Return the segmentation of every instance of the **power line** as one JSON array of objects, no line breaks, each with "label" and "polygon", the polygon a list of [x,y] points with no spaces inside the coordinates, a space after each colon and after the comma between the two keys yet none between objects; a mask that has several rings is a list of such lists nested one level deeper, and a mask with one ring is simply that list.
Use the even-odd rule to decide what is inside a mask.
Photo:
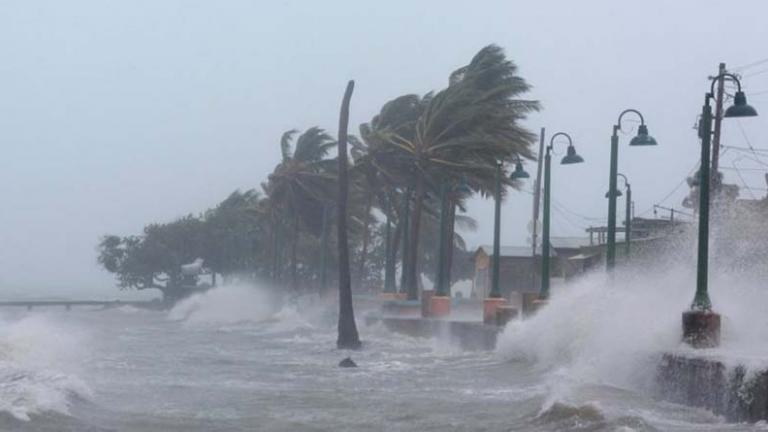
[{"label": "power line", "polygon": [[733,149],[738,151],[755,152],[753,151],[762,152],[768,152],[768,148],[755,148],[743,147],[727,145],[723,145],[721,146],[722,148]]},{"label": "power line", "polygon": [[744,139],[755,158],[759,160],[759,157],[747,135],[740,120],[737,119],[737,124],[742,135]]},{"label": "power line", "polygon": [[746,78],[755,76],[763,74],[768,72],[768,69],[763,69],[761,70],[744,75],[743,74],[743,78]]},{"label": "power line", "polygon": [[768,172],[768,169],[764,168],[737,168],[724,166],[723,168],[721,165],[720,169],[731,170],[747,171],[751,171]]},{"label": "power line", "polygon": [[764,59],[759,60],[731,69],[733,71],[742,71],[746,69],[766,63],[768,63],[768,58],[764,58]]},{"label": "power line", "polygon": [[[687,177],[691,175],[695,171],[699,164],[698,160],[694,165],[689,171],[688,173],[673,189],[660,200],[657,201],[658,204],[662,204],[674,194],[681,186],[687,182]],[[645,210],[637,214],[637,216],[642,216],[649,213],[653,210],[653,205]]]}]

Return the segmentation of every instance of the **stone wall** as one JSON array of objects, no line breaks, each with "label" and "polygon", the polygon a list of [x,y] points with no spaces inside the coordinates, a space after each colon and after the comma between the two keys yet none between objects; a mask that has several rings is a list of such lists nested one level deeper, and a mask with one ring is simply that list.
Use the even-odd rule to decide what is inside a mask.
[{"label": "stone wall", "polygon": [[658,396],[665,400],[691,406],[705,408],[733,422],[768,420],[768,370],[762,370],[749,373],[744,366],[727,367],[721,360],[693,356],[689,354],[668,354],[663,355],[656,379]]}]

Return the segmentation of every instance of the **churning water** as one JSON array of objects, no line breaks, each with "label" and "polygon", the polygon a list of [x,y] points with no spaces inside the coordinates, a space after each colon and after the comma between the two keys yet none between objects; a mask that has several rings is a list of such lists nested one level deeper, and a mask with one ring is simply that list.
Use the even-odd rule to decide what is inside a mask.
[{"label": "churning water", "polygon": [[[653,275],[618,276],[611,289],[601,276],[591,276],[554,293],[552,302],[534,318],[508,325],[495,352],[463,352],[443,343],[393,334],[378,325],[363,325],[364,306],[357,311],[365,348],[351,355],[360,367],[346,370],[335,366],[348,353],[335,350],[335,308],[313,297],[284,303],[252,287],[223,287],[186,300],[167,313],[130,308],[14,311],[2,311],[0,330],[0,431],[633,431],[768,430],[766,424],[730,425],[708,412],[654,400],[651,386],[660,352],[680,349],[680,314],[692,297],[692,274],[669,272],[673,276]],[[759,290],[737,284],[724,276],[714,287],[713,301],[724,317],[724,347],[711,354],[756,359],[765,358],[767,318],[761,310],[768,298]]]}]

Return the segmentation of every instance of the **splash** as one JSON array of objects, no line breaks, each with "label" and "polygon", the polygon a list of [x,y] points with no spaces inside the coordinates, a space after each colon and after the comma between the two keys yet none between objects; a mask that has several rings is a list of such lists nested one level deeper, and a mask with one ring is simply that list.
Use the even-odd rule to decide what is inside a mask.
[{"label": "splash", "polygon": [[277,310],[277,299],[265,289],[241,285],[226,285],[195,295],[183,300],[171,309],[168,315],[168,319],[194,324],[231,324],[245,322],[260,322],[272,319],[274,314]]},{"label": "splash", "polygon": [[50,318],[44,315],[30,315],[17,321],[0,323],[0,384],[0,411],[7,412],[20,421],[29,421],[31,415],[54,411],[63,414],[68,414],[71,396],[86,398],[91,397],[91,391],[84,382],[72,372],[78,369],[82,359],[85,337],[83,333],[76,329],[52,322]]},{"label": "splash", "polygon": [[[580,390],[589,385],[605,385],[649,394],[653,391],[654,379],[661,355],[666,352],[690,351],[681,341],[681,313],[689,307],[695,290],[695,276],[693,266],[679,265],[660,272],[648,272],[643,269],[624,269],[611,278],[602,272],[595,272],[554,291],[549,304],[528,320],[511,322],[499,338],[497,352],[508,358],[529,361],[546,372],[548,392],[545,408],[563,401],[581,403]],[[752,370],[768,367],[768,317],[764,312],[764,306],[768,301],[768,291],[746,275],[719,272],[710,278],[710,293],[715,310],[723,316],[722,343],[719,348],[697,351],[697,355],[715,356],[726,363],[745,364]]]}]

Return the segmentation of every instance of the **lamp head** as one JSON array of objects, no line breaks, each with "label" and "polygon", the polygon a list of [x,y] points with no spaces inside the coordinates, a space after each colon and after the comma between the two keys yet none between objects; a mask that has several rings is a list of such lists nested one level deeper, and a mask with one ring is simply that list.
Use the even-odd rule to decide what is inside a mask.
[{"label": "lamp head", "polygon": [[522,164],[519,160],[515,166],[515,167],[514,171],[510,174],[510,179],[514,180],[517,179],[523,179],[528,178],[531,176],[524,169]]},{"label": "lamp head", "polygon": [[630,146],[638,146],[657,145],[656,140],[648,134],[648,130],[647,125],[641,124],[638,129],[638,133],[630,142]]},{"label": "lamp head", "polygon": [[[615,194],[616,197],[620,197],[624,195],[623,194],[620,190],[616,189]],[[610,191],[605,193],[605,198],[609,198],[610,196]]]},{"label": "lamp head", "polygon": [[726,109],[723,117],[753,117],[758,115],[756,110],[752,106],[747,103],[746,97],[743,91],[737,91],[734,98],[734,104]]},{"label": "lamp head", "polygon": [[567,149],[567,154],[561,159],[561,164],[572,164],[585,162],[583,158],[577,154],[573,145],[569,145]]}]

